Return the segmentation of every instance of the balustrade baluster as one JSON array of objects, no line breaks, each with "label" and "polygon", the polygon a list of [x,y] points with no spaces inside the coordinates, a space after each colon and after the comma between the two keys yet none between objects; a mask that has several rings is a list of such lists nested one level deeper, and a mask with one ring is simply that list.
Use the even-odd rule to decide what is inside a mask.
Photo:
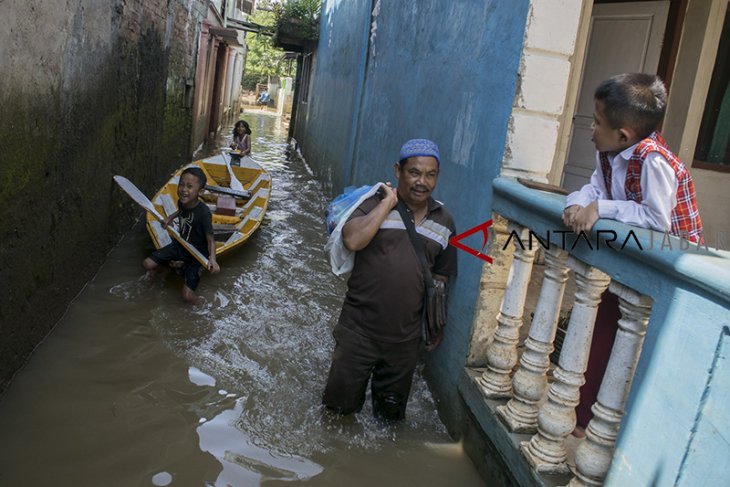
[{"label": "balustrade baluster", "polygon": [[625,405],[642,347],[651,310],[651,299],[617,283],[611,283],[611,291],[619,297],[619,306],[621,317],[618,323],[618,330],[606,371],[599,390],[597,401],[592,407],[594,415],[587,428],[585,440],[581,443],[576,452],[576,476],[569,482],[571,487],[602,485],[611,463],[614,448]]},{"label": "balustrade baluster", "polygon": [[559,365],[554,372],[554,380],[549,388],[547,399],[542,405],[538,414],[538,431],[530,440],[521,443],[520,448],[523,454],[536,471],[549,473],[568,473],[569,469],[565,461],[567,456],[565,445],[565,439],[576,426],[575,408],[579,401],[579,388],[585,382],[584,375],[586,368],[597,310],[601,295],[611,280],[605,273],[582,262],[571,256],[568,260],[569,267],[576,273],[576,297],[559,360]]},{"label": "balustrade baluster", "polygon": [[531,275],[536,249],[530,249],[528,245],[522,243],[528,241],[529,229],[510,223],[508,229],[510,233],[519,236],[520,242],[513,236],[512,241],[515,246],[514,256],[505,292],[497,319],[498,325],[493,340],[487,349],[487,368],[479,380],[483,394],[490,398],[501,398],[510,397],[512,393],[512,386],[511,373],[517,362],[517,348],[527,290]]},{"label": "balustrade baluster", "polygon": [[483,267],[480,283],[480,289],[467,359],[466,367],[481,368],[487,367],[487,349],[493,339],[497,326],[497,318],[507,285],[507,281],[513,258],[513,252],[505,252],[501,250],[506,245],[508,238],[508,221],[504,218],[497,214],[493,214],[493,223],[490,229],[486,254],[492,257],[493,262]]},{"label": "balustrade baluster", "polygon": [[569,270],[566,264],[568,253],[562,250],[555,248],[545,251],[546,266],[543,281],[531,326],[519,364],[512,381],[513,395],[507,405],[497,407],[497,414],[512,432],[533,433],[537,430],[537,418],[541,400],[546,390],[547,382],[547,373],[550,363],[549,355],[552,351],[560,311]]}]

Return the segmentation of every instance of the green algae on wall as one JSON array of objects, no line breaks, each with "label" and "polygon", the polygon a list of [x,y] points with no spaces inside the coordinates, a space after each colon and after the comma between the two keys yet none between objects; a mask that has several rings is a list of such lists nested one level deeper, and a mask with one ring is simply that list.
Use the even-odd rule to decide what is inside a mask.
[{"label": "green algae on wall", "polygon": [[[112,183],[113,174],[124,174],[151,194],[175,168],[188,160],[192,112],[182,104],[185,81],[195,76],[194,57],[199,25],[206,13],[207,1],[179,2],[133,0],[98,2],[83,0],[58,5],[59,16],[43,16],[44,31],[53,33],[54,44],[45,46],[37,40],[37,18],[23,16],[18,12],[41,5],[36,1],[9,0],[0,4],[0,18],[12,19],[17,23],[0,34],[0,44],[8,47],[0,52],[0,66],[11,67],[0,80],[2,162],[0,166],[0,218],[4,227],[0,256],[0,275],[4,292],[0,293],[0,391],[66,309],[71,299],[102,263],[107,252],[140,213]],[[175,24],[174,35],[166,39],[168,19]]]}]

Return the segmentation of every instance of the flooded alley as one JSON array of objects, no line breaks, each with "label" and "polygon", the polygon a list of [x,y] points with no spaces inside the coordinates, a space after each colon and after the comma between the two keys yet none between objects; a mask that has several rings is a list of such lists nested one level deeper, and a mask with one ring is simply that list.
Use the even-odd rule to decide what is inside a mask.
[{"label": "flooded alley", "polygon": [[273,192],[262,227],[244,247],[222,258],[219,275],[204,274],[198,290],[204,304],[195,308],[183,305],[180,295],[181,280],[173,274],[156,283],[143,282],[141,261],[154,249],[141,218],[111,251],[101,269],[74,300],[51,334],[41,343],[0,400],[0,428],[5,438],[0,447],[0,486],[224,486],[277,485],[282,481],[322,485],[460,485],[482,485],[482,481],[459,445],[452,442],[440,420],[419,366],[405,422],[389,427],[372,419],[369,398],[363,411],[353,418],[337,419],[323,416],[320,402],[333,344],[331,334],[344,296],[346,279],[332,275],[322,249],[326,235],[322,217],[326,200],[317,181],[302,162],[285,159],[287,126],[271,114],[245,113],[252,129],[253,157],[273,175]]}]

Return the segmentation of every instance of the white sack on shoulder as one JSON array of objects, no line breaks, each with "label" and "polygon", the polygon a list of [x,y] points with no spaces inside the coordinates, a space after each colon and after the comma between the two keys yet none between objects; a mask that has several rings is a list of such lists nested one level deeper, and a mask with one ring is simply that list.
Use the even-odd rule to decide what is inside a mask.
[{"label": "white sack on shoulder", "polygon": [[374,184],[369,191],[364,194],[351,206],[346,211],[335,228],[330,235],[324,248],[329,258],[332,271],[335,275],[341,275],[350,272],[354,265],[355,253],[348,250],[344,245],[342,237],[342,229],[353,211],[359,207],[364,201],[377,193],[382,183]]}]

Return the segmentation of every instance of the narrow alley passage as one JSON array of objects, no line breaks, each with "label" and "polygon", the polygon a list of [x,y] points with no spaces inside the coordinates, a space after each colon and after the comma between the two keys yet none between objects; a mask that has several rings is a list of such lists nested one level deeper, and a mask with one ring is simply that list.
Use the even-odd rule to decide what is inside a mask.
[{"label": "narrow alley passage", "polygon": [[168,485],[193,486],[224,486],[273,485],[281,481],[310,481],[309,485],[481,485],[481,480],[459,445],[453,443],[440,421],[425,382],[418,373],[406,421],[392,428],[373,421],[368,401],[361,415],[341,421],[322,417],[320,400],[333,344],[330,331],[338,315],[346,281],[331,274],[322,249],[326,237],[322,217],[326,202],[319,185],[302,162],[289,162],[285,156],[286,127],[277,116],[246,113],[253,131],[253,155],[273,176],[272,199],[262,228],[242,249],[222,259],[220,275],[204,274],[199,291],[205,302],[199,309],[182,305],[178,278],[170,274],[163,282],[143,282],[140,263],[153,247],[140,220],[119,242],[93,280],[88,283],[0,400],[0,428],[8,441],[0,442],[0,485],[109,486]]}]

